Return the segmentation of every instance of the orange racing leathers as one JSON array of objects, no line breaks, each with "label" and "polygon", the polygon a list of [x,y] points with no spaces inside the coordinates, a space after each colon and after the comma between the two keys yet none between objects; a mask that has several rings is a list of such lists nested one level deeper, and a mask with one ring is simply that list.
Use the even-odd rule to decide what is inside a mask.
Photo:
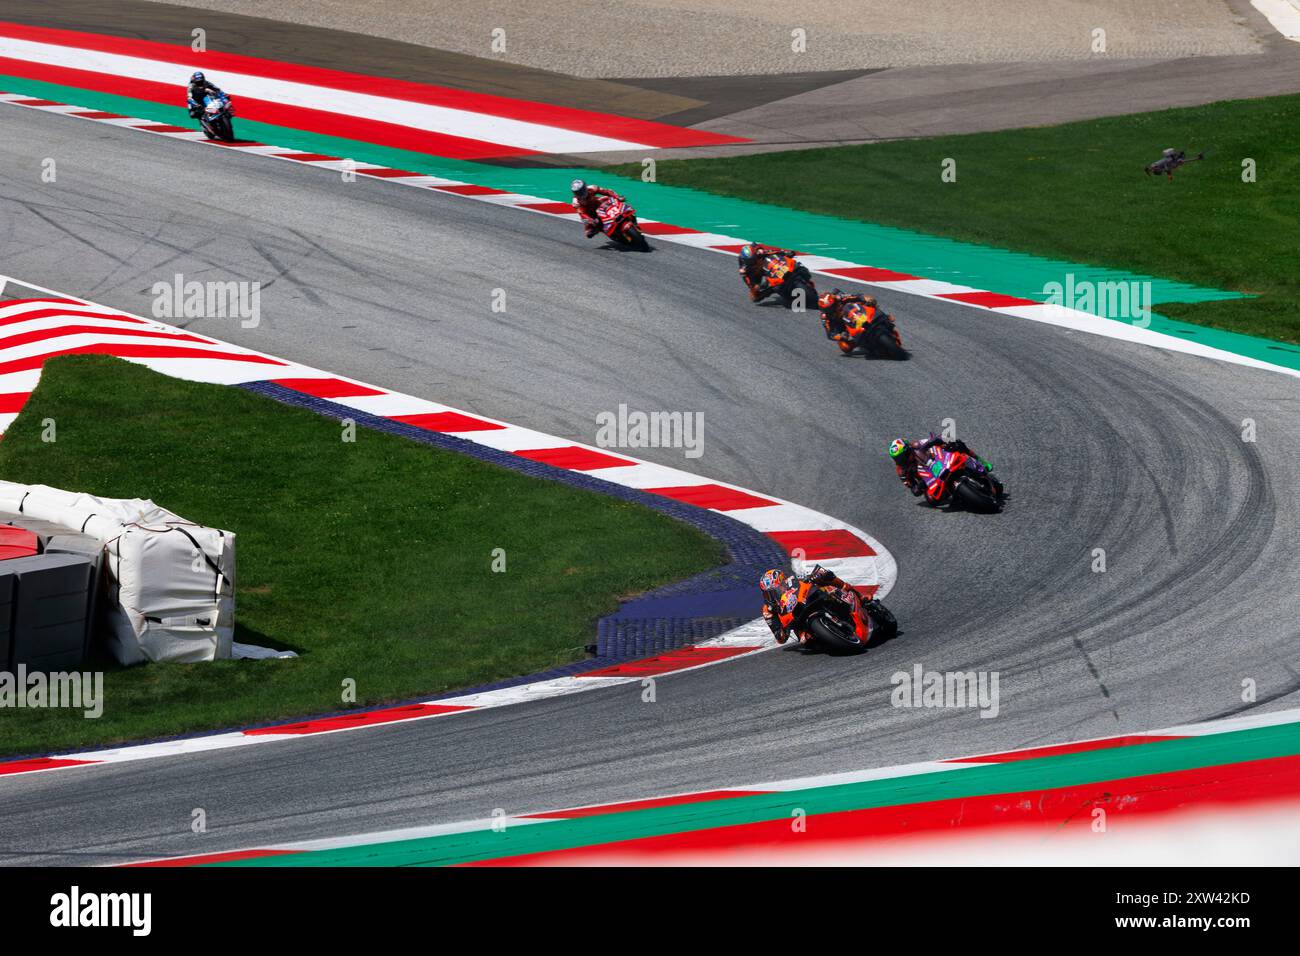
[{"label": "orange racing leathers", "polygon": [[[787,576],[785,586],[777,599],[777,607],[775,611],[766,601],[763,607],[763,616],[778,643],[784,644],[790,637],[794,611],[798,604],[800,584],[805,581],[817,587],[829,586],[852,592],[852,587],[833,573],[817,564],[805,577],[794,574]],[[810,637],[807,632],[795,634],[800,643],[806,643]]]},{"label": "orange racing leathers", "polygon": [[862,294],[830,293],[821,297],[819,303],[823,325],[828,338],[836,342],[842,353],[852,352],[855,336],[877,316],[878,306],[874,297]]},{"label": "orange racing leathers", "polygon": [[770,292],[765,283],[764,264],[769,256],[781,256],[796,257],[793,251],[758,243],[747,243],[751,253],[747,260],[742,253],[739,258],[739,272],[748,290],[752,301],[758,301]]}]

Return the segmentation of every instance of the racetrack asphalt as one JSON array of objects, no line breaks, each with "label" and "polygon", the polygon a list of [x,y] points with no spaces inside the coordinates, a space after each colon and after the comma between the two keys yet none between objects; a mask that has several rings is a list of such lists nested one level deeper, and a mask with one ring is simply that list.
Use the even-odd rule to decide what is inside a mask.
[{"label": "racetrack asphalt", "polygon": [[[575,224],[384,182],[342,182],[337,174],[31,111],[0,111],[0,252],[8,274],[148,316],[153,283],[173,278],[261,281],[261,325],[245,330],[236,320],[189,323],[197,332],[496,418],[594,444],[597,413],[629,408],[704,413],[704,456],[688,460],[676,449],[637,449],[634,454],[815,507],[876,534],[899,560],[899,584],[889,597],[904,634],[859,658],[834,659],[786,650],[660,679],[653,704],[636,684],[519,706],[258,747],[0,779],[0,862],[86,864],[195,853],[508,814],[1045,744],[1300,705],[1297,482],[1300,393],[1294,379],[879,290],[915,357],[900,364],[840,358],[814,319],[747,303],[729,257],[658,242],[651,254],[623,253],[584,240]],[[928,511],[903,491],[884,452],[888,438],[939,429],[944,419],[994,464],[1013,495],[1002,516]],[[1000,715],[985,720],[974,710],[893,708],[890,675],[919,663],[928,670],[990,670],[1000,674]],[[207,810],[208,833],[190,832],[193,808]],[[42,159],[57,159],[57,183],[41,182]],[[507,290],[506,314],[490,311],[494,288]],[[1243,704],[1242,681],[1255,681],[1259,699]],[[1093,573],[1094,549],[1106,549],[1106,572]],[[1242,441],[1243,420],[1254,420],[1258,441]]]}]

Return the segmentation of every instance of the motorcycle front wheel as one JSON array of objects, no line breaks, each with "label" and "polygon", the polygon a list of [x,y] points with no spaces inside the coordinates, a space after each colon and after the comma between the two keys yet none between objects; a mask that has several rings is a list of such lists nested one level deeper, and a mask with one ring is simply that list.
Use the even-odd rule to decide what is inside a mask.
[{"label": "motorcycle front wheel", "polygon": [[838,620],[827,614],[819,614],[809,619],[808,626],[810,632],[821,647],[829,653],[836,654],[859,653],[865,650],[866,645],[857,635],[850,624]]},{"label": "motorcycle front wheel", "polygon": [[964,505],[972,510],[983,512],[997,512],[1000,508],[1000,502],[986,483],[969,476],[961,476],[956,479],[954,486],[954,494]]},{"label": "motorcycle front wheel", "polygon": [[906,359],[908,355],[895,338],[893,330],[888,324],[878,324],[871,330],[872,340],[872,347],[876,353],[886,358],[898,360]]}]

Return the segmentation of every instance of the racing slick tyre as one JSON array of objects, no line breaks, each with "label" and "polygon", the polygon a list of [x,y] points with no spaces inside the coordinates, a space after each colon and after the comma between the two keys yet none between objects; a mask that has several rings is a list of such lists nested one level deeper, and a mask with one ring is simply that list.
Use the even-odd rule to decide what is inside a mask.
[{"label": "racing slick tyre", "polygon": [[873,629],[871,639],[873,643],[880,643],[894,638],[898,632],[896,617],[882,604],[878,601],[872,600],[866,604],[866,612],[873,621]]},{"label": "racing slick tyre", "polygon": [[229,117],[222,117],[212,122],[212,130],[216,138],[227,143],[234,141],[233,125]]},{"label": "racing slick tyre", "polygon": [[955,479],[953,491],[955,498],[960,501],[971,510],[988,513],[999,511],[1001,504],[998,498],[986,484],[968,476],[962,476]]},{"label": "racing slick tyre", "polygon": [[803,312],[815,311],[818,298],[815,288],[807,282],[801,281],[795,281],[782,296],[783,304],[792,311]]},{"label": "racing slick tyre", "polygon": [[643,234],[636,225],[628,225],[624,231],[624,235],[628,245],[639,251],[649,251],[649,245]]},{"label": "racing slick tyre", "polygon": [[832,654],[848,654],[861,653],[867,646],[856,634],[850,625],[825,614],[819,614],[810,618],[808,624],[809,630],[817,644],[824,650]]},{"label": "racing slick tyre", "polygon": [[909,353],[899,345],[894,336],[892,328],[886,323],[877,323],[871,330],[872,350],[878,355],[886,359],[902,360],[909,357]]}]

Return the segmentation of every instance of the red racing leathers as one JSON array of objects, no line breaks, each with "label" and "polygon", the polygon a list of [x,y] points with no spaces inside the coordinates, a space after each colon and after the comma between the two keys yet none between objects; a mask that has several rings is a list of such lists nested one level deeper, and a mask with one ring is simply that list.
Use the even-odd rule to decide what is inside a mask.
[{"label": "red racing leathers", "polygon": [[587,238],[594,236],[601,228],[597,213],[600,204],[606,200],[612,198],[621,200],[623,197],[613,191],[596,186],[590,184],[582,198],[575,196],[571,202],[583,221]]}]

